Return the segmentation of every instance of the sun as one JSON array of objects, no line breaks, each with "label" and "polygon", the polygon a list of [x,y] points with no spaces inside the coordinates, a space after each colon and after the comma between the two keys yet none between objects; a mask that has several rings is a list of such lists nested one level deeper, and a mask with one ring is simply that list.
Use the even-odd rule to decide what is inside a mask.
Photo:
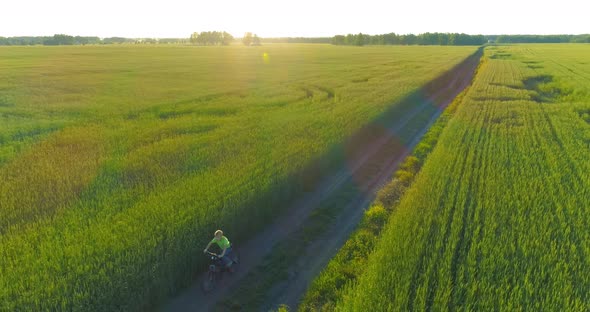
[{"label": "sun", "polygon": [[270,60],[269,58],[269,54],[266,52],[264,52],[263,55],[263,59],[264,63],[268,64]]}]

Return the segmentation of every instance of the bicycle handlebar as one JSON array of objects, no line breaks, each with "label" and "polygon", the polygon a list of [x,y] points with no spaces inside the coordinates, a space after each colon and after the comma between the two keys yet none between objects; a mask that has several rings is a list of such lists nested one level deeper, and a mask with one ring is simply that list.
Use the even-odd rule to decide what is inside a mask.
[{"label": "bicycle handlebar", "polygon": [[207,253],[208,255],[213,256],[219,258],[219,255],[216,254],[208,251],[206,251],[206,255]]}]

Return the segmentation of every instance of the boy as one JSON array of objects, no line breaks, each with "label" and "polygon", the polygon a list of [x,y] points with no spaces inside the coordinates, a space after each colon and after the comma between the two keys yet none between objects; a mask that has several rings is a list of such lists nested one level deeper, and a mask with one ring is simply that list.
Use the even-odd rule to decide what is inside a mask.
[{"label": "boy", "polygon": [[223,263],[230,272],[234,270],[230,267],[233,263],[232,258],[233,258],[231,244],[227,238],[223,234],[223,230],[217,230],[214,234],[214,238],[212,239],[204,250],[205,254],[213,243],[216,243],[222,251],[218,256]]}]

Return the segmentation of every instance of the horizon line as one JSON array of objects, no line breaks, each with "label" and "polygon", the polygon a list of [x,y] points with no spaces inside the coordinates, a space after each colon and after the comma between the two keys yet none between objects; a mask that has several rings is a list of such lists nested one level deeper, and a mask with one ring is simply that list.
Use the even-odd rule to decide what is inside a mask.
[{"label": "horizon line", "polygon": [[[427,31],[429,32],[411,33],[400,33],[392,32],[373,34],[360,32],[341,34],[337,34],[329,36],[300,36],[296,35],[286,36],[258,36],[262,39],[275,39],[298,38],[331,38],[336,36],[356,35],[360,34],[372,36],[391,34],[395,34],[399,36],[415,35],[430,34],[434,34],[438,33],[443,34],[465,34],[471,36],[484,36],[488,37],[497,36],[577,36],[590,35],[590,33],[562,33],[550,34],[534,33],[498,34],[473,34],[462,32],[442,32],[434,31],[436,32]],[[138,39],[190,39],[190,33],[187,37],[165,36],[158,37],[156,36],[116,36],[80,35],[72,35],[65,33],[56,33],[52,35],[14,35],[10,36],[4,35],[0,35],[0,37],[7,38],[30,37],[52,37],[56,35],[63,35],[75,37],[95,37],[100,39],[113,38]],[[235,36],[235,38],[242,38],[242,36]],[[223,33],[223,30],[219,31]],[[257,33],[251,33],[255,35]]]}]

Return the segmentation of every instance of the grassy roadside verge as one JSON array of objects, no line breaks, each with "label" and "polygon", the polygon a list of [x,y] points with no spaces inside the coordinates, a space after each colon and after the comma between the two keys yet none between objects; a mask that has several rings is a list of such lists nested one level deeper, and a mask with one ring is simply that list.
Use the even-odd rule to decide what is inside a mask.
[{"label": "grassy roadside verge", "polygon": [[[445,110],[424,136],[411,155],[407,156],[394,175],[392,181],[379,191],[375,200],[371,206],[365,213],[358,227],[345,244],[322,272],[311,284],[298,308],[298,311],[332,311],[338,301],[342,298],[343,292],[349,285],[354,284],[356,280],[365,270],[368,257],[379,238],[381,232],[390,216],[394,211],[403,195],[413,182],[429,154],[435,147],[442,132],[470,87],[469,86],[461,92]],[[483,57],[476,71],[482,66]]]}]

